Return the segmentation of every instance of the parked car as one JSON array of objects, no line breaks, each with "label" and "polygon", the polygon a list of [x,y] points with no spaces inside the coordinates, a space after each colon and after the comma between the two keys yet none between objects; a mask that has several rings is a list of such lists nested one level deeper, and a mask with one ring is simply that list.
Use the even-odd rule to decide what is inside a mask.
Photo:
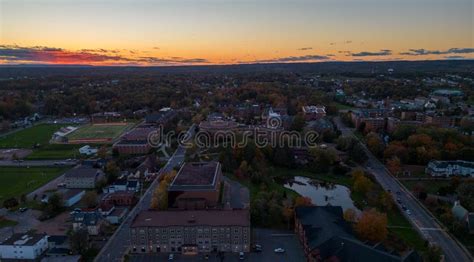
[{"label": "parked car", "polygon": [[282,248],[277,248],[273,250],[275,251],[273,252],[278,253],[283,253],[286,251]]},{"label": "parked car", "polygon": [[241,252],[239,254],[239,258],[240,260],[244,260],[245,259],[244,254],[245,253]]},{"label": "parked car", "polygon": [[25,207],[23,207],[19,209],[19,213],[20,211],[22,213],[27,211],[29,209]]},{"label": "parked car", "polygon": [[169,254],[168,259],[169,260],[174,260],[174,254]]},{"label": "parked car", "polygon": [[255,244],[253,248],[254,252],[262,252],[262,246],[258,244]]},{"label": "parked car", "polygon": [[407,208],[406,213],[409,215],[411,215],[411,211],[408,209]]}]

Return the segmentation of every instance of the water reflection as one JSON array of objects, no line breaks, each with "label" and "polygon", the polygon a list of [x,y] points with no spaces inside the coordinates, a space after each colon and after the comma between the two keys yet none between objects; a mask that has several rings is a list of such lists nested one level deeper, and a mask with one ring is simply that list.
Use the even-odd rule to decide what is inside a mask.
[{"label": "water reflection", "polygon": [[315,205],[320,206],[330,205],[335,206],[341,206],[345,210],[351,208],[358,211],[350,197],[350,189],[344,186],[336,184],[318,181],[310,178],[296,176],[293,180],[288,181],[284,185],[285,187],[293,190],[303,196],[310,198]]}]

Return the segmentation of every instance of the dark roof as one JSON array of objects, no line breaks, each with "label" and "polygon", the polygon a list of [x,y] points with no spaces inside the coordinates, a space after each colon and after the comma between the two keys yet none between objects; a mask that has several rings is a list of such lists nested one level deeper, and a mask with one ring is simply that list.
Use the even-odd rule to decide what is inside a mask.
[{"label": "dark roof", "polygon": [[22,233],[18,233],[14,234],[9,238],[0,244],[3,245],[9,245],[28,246],[32,246],[46,236],[46,234],[42,234]]},{"label": "dark roof", "polygon": [[64,235],[53,235],[48,237],[48,242],[53,243],[57,245],[60,245],[64,243],[68,240],[68,237]]},{"label": "dark roof", "polygon": [[180,190],[188,190],[213,189],[217,180],[217,177],[220,172],[221,167],[219,162],[212,161],[214,162],[198,162],[186,163],[182,166],[169,188],[169,191]]},{"label": "dark roof", "polygon": [[300,207],[296,208],[295,213],[297,220],[302,224],[307,241],[308,248],[311,250],[317,249],[323,261],[332,257],[337,257],[339,261],[363,262],[368,261],[385,261],[389,262],[394,261],[421,261],[421,259],[416,253],[412,252],[403,257],[390,253],[384,250],[383,246],[379,245],[372,246],[361,242],[354,237],[350,226],[343,218],[343,212],[341,207],[337,206],[315,206],[311,207]]},{"label": "dark roof", "polygon": [[71,169],[65,173],[65,177],[85,178],[93,178],[102,173],[103,172],[99,169],[94,168],[86,166],[79,166],[79,167]]},{"label": "dark roof", "polygon": [[250,218],[248,210],[178,210],[154,211],[148,210],[150,211],[143,211],[137,215],[133,222],[131,227],[157,227],[180,226],[205,225],[214,226],[250,226]]},{"label": "dark roof", "polygon": [[73,214],[74,222],[77,223],[81,223],[87,226],[90,226],[97,225],[101,218],[101,217],[100,213],[93,211],[95,212],[76,212]]},{"label": "dark roof", "polygon": [[343,218],[343,209],[339,206],[325,206],[323,207],[298,207],[295,212],[298,220],[305,228],[309,248],[312,249],[317,247],[336,236],[343,237],[353,238],[351,227]]}]

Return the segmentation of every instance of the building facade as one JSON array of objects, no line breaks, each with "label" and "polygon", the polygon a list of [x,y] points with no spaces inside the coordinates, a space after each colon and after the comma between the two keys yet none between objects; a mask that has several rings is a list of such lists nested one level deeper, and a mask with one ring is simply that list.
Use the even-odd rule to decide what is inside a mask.
[{"label": "building facade", "polygon": [[37,260],[45,253],[48,248],[48,236],[45,234],[17,233],[19,234],[14,234],[9,238],[0,244],[0,260],[12,259],[17,260]]},{"label": "building facade", "polygon": [[447,176],[445,177],[455,176],[474,177],[474,162],[464,161],[460,160],[452,161],[440,161],[434,160],[429,162],[425,170],[426,173],[432,176]]},{"label": "building facade", "polygon": [[131,251],[134,253],[179,253],[191,255],[200,253],[217,252],[250,252],[250,219],[248,210],[169,210],[167,211],[144,211],[137,215],[131,226]]}]

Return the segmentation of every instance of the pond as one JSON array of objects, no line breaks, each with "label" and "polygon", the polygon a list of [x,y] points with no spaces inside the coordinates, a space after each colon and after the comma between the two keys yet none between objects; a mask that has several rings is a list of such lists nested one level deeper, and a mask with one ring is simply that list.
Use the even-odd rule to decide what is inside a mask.
[{"label": "pond", "polygon": [[322,182],[310,178],[297,176],[292,180],[287,182],[284,185],[285,188],[291,189],[303,196],[311,199],[313,204],[319,206],[331,205],[334,206],[341,206],[345,212],[345,210],[351,208],[355,210],[355,211],[359,211],[355,206],[350,196],[350,189],[344,186],[330,183]]}]

